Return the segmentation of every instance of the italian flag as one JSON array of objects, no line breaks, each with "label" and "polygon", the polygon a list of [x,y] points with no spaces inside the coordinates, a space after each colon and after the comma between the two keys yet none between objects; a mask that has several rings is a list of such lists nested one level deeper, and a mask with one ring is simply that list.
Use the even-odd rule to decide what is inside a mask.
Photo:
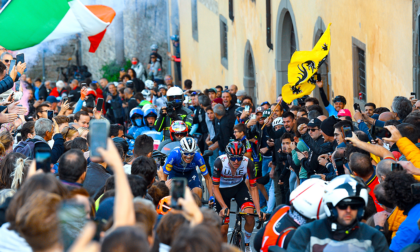
[{"label": "italian flag", "polygon": [[61,38],[78,33],[85,33],[88,37],[91,44],[89,52],[95,52],[103,38],[107,28],[109,26],[116,14],[112,8],[101,5],[95,5],[85,6],[78,0],[9,0],[0,11],[0,20],[1,28],[0,45],[9,50],[18,50],[31,47],[43,42]]}]

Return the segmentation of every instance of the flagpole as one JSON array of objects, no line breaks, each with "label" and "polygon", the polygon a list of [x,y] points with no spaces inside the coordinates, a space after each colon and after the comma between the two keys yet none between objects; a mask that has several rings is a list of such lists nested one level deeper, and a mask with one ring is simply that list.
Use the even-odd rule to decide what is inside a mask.
[{"label": "flagpole", "polygon": [[[279,103],[278,101],[278,103],[274,109],[273,112],[274,110],[275,111],[277,107],[281,104],[282,100],[282,98]],[[275,114],[273,113],[275,112],[271,113],[269,117],[268,116],[267,121]],[[261,129],[265,129],[263,128],[267,125],[266,124],[265,122]]]}]

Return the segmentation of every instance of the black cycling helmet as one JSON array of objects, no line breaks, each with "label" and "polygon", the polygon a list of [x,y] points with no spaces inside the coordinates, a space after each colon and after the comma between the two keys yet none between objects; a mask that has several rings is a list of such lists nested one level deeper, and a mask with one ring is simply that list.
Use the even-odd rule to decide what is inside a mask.
[{"label": "black cycling helmet", "polygon": [[343,96],[339,95],[337,96],[333,99],[333,103],[338,102],[342,102],[345,106],[346,104],[346,98]]},{"label": "black cycling helmet", "polygon": [[245,153],[246,150],[244,145],[242,142],[238,141],[235,141],[228,143],[225,150],[227,155],[229,158],[234,157],[243,157]]}]

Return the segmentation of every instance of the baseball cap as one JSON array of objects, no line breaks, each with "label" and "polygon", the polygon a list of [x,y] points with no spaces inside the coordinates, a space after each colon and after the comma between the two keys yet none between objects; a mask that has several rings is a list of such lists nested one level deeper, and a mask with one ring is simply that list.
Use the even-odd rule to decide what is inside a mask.
[{"label": "baseball cap", "polygon": [[210,88],[209,87],[208,92],[212,92],[217,93],[217,89],[215,88]]},{"label": "baseball cap", "polygon": [[264,108],[260,106],[258,108],[257,106],[256,113],[262,113],[264,110]]},{"label": "baseball cap", "polygon": [[338,112],[337,116],[340,117],[342,117],[347,116],[352,117],[351,112],[347,109],[342,109]]},{"label": "baseball cap", "polygon": [[270,116],[271,112],[271,109],[268,109],[264,111],[262,117],[262,118],[266,118]]},{"label": "baseball cap", "polygon": [[215,103],[224,105],[223,104],[223,99],[221,98],[217,98],[213,100],[212,103],[214,102]]},{"label": "baseball cap", "polygon": [[318,119],[316,118],[313,119],[312,118],[308,124],[308,127],[318,127],[318,128],[320,127],[322,122]]}]

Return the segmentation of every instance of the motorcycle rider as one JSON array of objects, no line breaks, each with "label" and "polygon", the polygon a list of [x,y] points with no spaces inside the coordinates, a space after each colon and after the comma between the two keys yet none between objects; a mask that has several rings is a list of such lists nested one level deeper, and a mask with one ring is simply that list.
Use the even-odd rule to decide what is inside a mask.
[{"label": "motorcycle rider", "polygon": [[158,150],[160,150],[167,144],[171,142],[179,141],[183,138],[187,136],[188,136],[188,127],[183,121],[179,120],[175,121],[174,121],[170,127],[169,132],[170,130],[170,138],[167,139],[162,142],[159,146]]},{"label": "motorcycle rider", "polygon": [[191,127],[193,119],[193,112],[187,108],[183,107],[182,103],[184,99],[184,95],[182,90],[178,87],[173,87],[168,90],[167,95],[167,106],[162,108],[157,119],[155,123],[155,129],[160,132],[163,131],[164,135],[164,140],[169,139],[170,135],[169,129],[173,121],[177,120],[181,120],[185,122],[189,129]]},{"label": "motorcycle rider", "polygon": [[361,222],[366,207],[368,203],[368,192],[364,183],[361,179],[350,175],[341,175],[332,180],[326,188],[323,200],[324,202],[324,210],[328,218],[314,221],[310,223],[299,227],[296,231],[288,245],[287,251],[389,251],[385,237],[380,231]]},{"label": "motorcycle rider", "polygon": [[315,220],[325,218],[326,216],[323,206],[323,194],[328,183],[320,179],[314,178],[305,181],[290,194],[291,201],[290,202],[291,206],[285,205],[278,206],[273,212],[267,224],[259,230],[254,239],[254,247],[256,251],[267,252],[270,246],[276,246],[286,249],[288,244],[296,230],[300,226]]},{"label": "motorcycle rider", "polygon": [[157,117],[157,113],[155,109],[153,108],[148,108],[144,113],[143,120],[143,124],[144,126],[138,129],[134,134],[134,138],[138,138],[137,137],[145,132],[152,131],[156,131],[154,127],[154,123],[155,123]]},{"label": "motorcycle rider", "polygon": [[143,119],[144,113],[142,109],[138,107],[131,109],[130,114],[129,114],[132,125],[129,129],[127,135],[128,135],[134,138],[128,140],[129,146],[129,154],[127,155],[131,155],[134,148],[135,138],[134,136],[136,131],[140,129],[140,128],[144,126],[143,123]]}]

